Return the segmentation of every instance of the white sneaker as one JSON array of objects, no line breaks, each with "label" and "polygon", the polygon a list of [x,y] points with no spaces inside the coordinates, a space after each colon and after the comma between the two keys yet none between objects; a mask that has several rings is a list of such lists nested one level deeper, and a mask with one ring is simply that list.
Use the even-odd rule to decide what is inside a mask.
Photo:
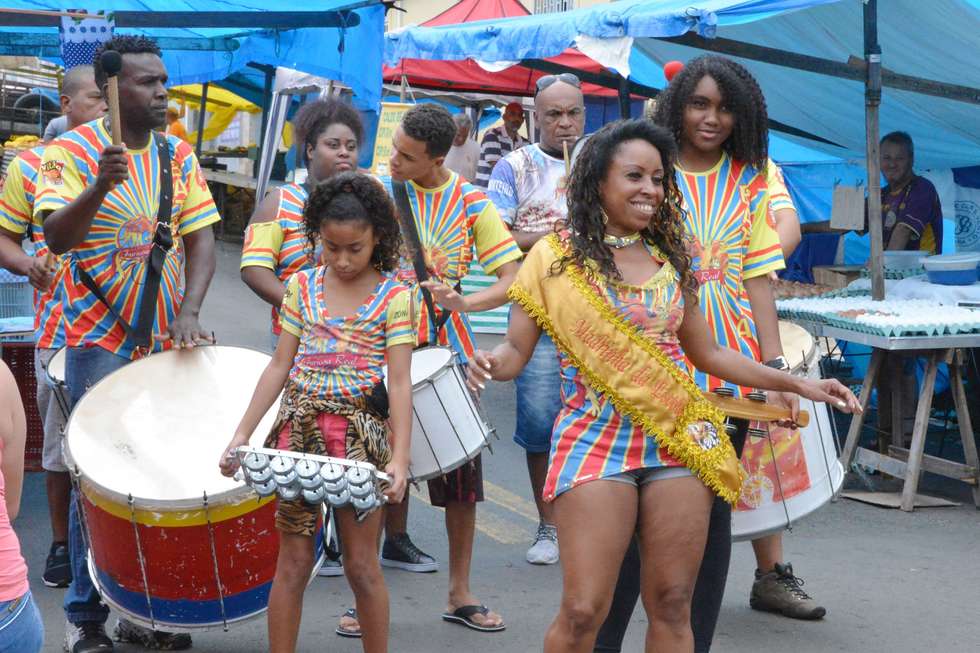
[{"label": "white sneaker", "polygon": [[321,577],[332,577],[343,576],[344,572],[341,558],[333,559],[326,556],[323,563],[316,574]]},{"label": "white sneaker", "polygon": [[529,563],[539,565],[551,565],[556,564],[559,560],[559,554],[557,528],[555,526],[541,523],[538,528],[534,542],[527,552],[526,558]]}]

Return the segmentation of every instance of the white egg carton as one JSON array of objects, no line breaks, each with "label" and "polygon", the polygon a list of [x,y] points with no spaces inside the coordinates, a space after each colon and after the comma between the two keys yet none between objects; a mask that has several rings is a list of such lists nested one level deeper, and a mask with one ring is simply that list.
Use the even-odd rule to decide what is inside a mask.
[{"label": "white egg carton", "polygon": [[874,301],[869,297],[823,297],[782,300],[776,304],[781,317],[814,321],[846,329],[891,337],[914,336],[918,335],[935,336],[980,332],[980,313],[971,309],[944,305],[930,300],[914,299]]}]

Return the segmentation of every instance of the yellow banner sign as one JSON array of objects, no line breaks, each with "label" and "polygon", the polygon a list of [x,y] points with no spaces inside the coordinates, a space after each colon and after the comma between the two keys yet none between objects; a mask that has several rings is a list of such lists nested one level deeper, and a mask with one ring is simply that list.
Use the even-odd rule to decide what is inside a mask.
[{"label": "yellow banner sign", "polygon": [[371,170],[376,175],[388,175],[392,140],[395,129],[400,124],[404,114],[414,105],[394,102],[382,102],[375,140]]}]

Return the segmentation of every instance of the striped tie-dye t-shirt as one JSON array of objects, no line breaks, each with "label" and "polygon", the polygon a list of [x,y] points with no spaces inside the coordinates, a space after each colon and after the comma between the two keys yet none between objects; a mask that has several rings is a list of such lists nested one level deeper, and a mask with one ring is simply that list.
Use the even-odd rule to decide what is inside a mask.
[{"label": "striped tie-dye t-shirt", "polygon": [[[562,381],[562,407],[554,425],[548,471],[542,496],[549,501],[578,484],[638,469],[681,466],[680,462],[673,458],[627,416],[620,413],[606,397],[589,386],[583,375],[562,352],[558,352]],[[661,265],[660,270],[641,287],[622,283],[606,283],[595,287],[617,313],[634,325],[677,365],[684,367],[684,358],[676,335],[683,318],[683,298],[675,270],[659,251],[650,247],[650,253]],[[539,279],[523,278],[519,272],[517,284],[540,283]],[[543,241],[534,248],[549,246]],[[529,256],[536,255],[533,248]]]},{"label": "striped tie-dye t-shirt", "polygon": [[411,293],[407,288],[391,278],[383,278],[363,304],[352,315],[331,317],[326,308],[324,278],[327,268],[320,266],[295,273],[288,281],[281,312],[282,330],[299,338],[299,346],[289,378],[307,395],[322,398],[360,396],[382,380],[387,348],[404,344],[415,345],[415,336],[410,311]]},{"label": "striped tie-dye t-shirt", "polygon": [[[144,148],[129,150],[129,178],[107,194],[96,214],[88,234],[68,255],[70,279],[66,285],[70,296],[64,308],[69,346],[97,346],[125,357],[133,357],[135,345],[105,305],[80,282],[79,270],[84,269],[95,281],[116,312],[131,325],[138,314],[142,283],[155,229],[160,193],[159,153],[152,137]],[[174,188],[171,225],[174,235],[174,247],[168,252],[163,268],[152,334],[165,333],[176,314],[183,296],[182,268],[184,255],[181,238],[218,221],[219,217],[205,179],[191,147],[174,136],[166,136],[170,149]],[[97,180],[99,155],[112,141],[101,118],[65,134],[46,148],[42,158],[40,188],[33,213],[38,218],[67,205]],[[170,347],[169,343],[154,343],[155,350]]]},{"label": "striped tie-dye t-shirt", "polygon": [[[15,234],[28,234],[35,248],[34,255],[42,258],[48,255],[49,251],[44,238],[41,222],[33,218],[33,207],[35,200],[43,147],[37,147],[19,153],[9,165],[5,173],[0,194],[0,227]],[[62,296],[67,267],[64,257],[54,257],[56,269],[50,288],[43,292],[34,289],[34,334],[36,346],[43,349],[59,348],[64,346],[66,342],[63,318]]]},{"label": "striped tie-dye t-shirt", "polygon": [[[241,262],[241,268],[253,266],[271,269],[284,285],[295,272],[313,267],[313,262],[310,258],[302,213],[309,192],[303,185],[289,183],[274,191],[279,194],[275,220],[250,224],[246,230]],[[272,330],[277,336],[280,332],[279,306],[272,307]]]},{"label": "striped tie-dye t-shirt", "polygon": [[[699,283],[700,307],[719,344],[730,348],[758,361],[761,355],[749,298],[744,288],[744,281],[785,267],[771,209],[766,173],[746,163],[735,161],[725,152],[718,163],[708,171],[696,173],[677,168],[677,179],[683,198],[686,230],[692,238],[692,265]],[[701,372],[688,364],[698,386],[707,391],[723,386],[731,387],[739,394],[749,390]]]},{"label": "striped tie-dye t-shirt", "polygon": [[[455,287],[468,273],[475,254],[487,274],[492,274],[505,263],[521,260],[522,253],[493,205],[482,192],[454,172],[439,188],[424,188],[410,181],[406,183],[406,189],[430,277]],[[474,336],[467,315],[454,312],[438,334],[437,344],[451,347],[468,360],[475,350]],[[396,279],[413,289],[419,311],[418,344],[431,343],[431,324],[407,249],[404,249]],[[391,177],[379,177],[382,182],[391,194]]]}]

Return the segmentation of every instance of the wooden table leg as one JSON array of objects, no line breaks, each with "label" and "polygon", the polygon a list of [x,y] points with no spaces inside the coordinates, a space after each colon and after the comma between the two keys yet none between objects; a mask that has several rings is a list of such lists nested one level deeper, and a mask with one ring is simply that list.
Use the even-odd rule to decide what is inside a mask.
[{"label": "wooden table leg", "polygon": [[913,430],[912,442],[909,451],[905,480],[902,493],[901,507],[903,511],[911,512],[914,508],[914,501],[921,471],[921,466],[932,403],[936,376],[939,362],[945,359],[950,350],[937,350],[929,354],[921,391],[918,400]]},{"label": "wooden table leg", "polygon": [[840,460],[844,468],[845,473],[849,472],[859,442],[871,393],[874,388],[877,376],[886,352],[880,349],[873,349],[867,372],[864,378],[863,384],[858,397],[863,412],[852,416],[845,445],[842,452]]},{"label": "wooden table leg", "polygon": [[[980,473],[980,461],[977,449],[962,376],[962,362],[963,350],[957,350],[954,354],[950,368],[950,381],[959,428],[964,450],[966,464],[972,467]],[[975,506],[980,510],[980,478],[975,478],[972,486],[972,490]]]}]

